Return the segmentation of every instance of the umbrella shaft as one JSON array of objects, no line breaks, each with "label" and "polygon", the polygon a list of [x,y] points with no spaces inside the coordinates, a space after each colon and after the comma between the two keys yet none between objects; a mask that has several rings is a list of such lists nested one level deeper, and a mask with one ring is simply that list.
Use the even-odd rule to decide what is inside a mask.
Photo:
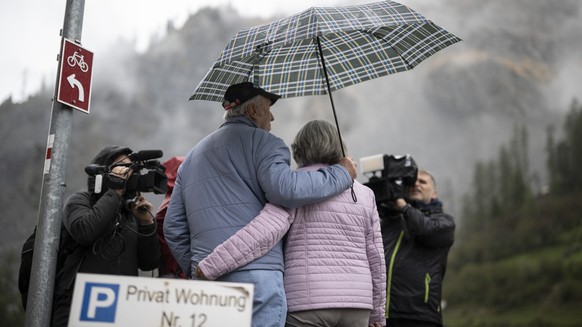
[{"label": "umbrella shaft", "polygon": [[323,53],[319,36],[317,36],[316,39],[321,60],[323,71],[325,78],[328,91],[328,94],[330,98],[333,113],[338,133],[342,154],[345,158],[345,152],[342,139],[338,121],[337,117],[334,103],[331,90],[329,79],[326,67]]}]

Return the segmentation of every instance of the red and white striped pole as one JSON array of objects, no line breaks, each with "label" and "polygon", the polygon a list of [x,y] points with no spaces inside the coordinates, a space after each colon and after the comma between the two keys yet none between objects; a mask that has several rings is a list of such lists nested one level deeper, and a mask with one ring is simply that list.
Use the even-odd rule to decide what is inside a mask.
[{"label": "red and white striped pole", "polygon": [[50,171],[50,166],[51,160],[52,150],[54,143],[55,135],[53,134],[49,134],[47,142],[47,146],[45,159],[44,168],[43,174],[48,174]]}]

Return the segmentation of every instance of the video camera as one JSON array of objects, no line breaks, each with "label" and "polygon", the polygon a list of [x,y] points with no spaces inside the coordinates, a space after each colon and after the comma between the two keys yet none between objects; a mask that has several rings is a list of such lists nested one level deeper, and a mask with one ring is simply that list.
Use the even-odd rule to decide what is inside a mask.
[{"label": "video camera", "polygon": [[[110,176],[112,169],[117,166],[125,166],[132,170],[132,174],[124,181],[122,185],[116,185],[116,188],[125,188],[124,195],[127,204],[132,203],[140,192],[152,192],[156,194],[166,194],[168,187],[167,183],[168,181],[165,171],[165,167],[157,160],[153,160],[163,156],[162,150],[144,150],[132,153],[128,157],[133,161],[130,163],[125,163],[115,164],[108,166],[93,164],[85,167],[85,171],[89,176],[89,191],[96,194],[104,193],[108,187],[112,186],[118,182]],[[146,170],[146,172],[142,174],[142,170]]]},{"label": "video camera", "polygon": [[392,155],[381,154],[360,158],[361,173],[371,175],[368,182],[363,184],[373,190],[376,200],[378,206],[394,201],[399,198],[408,199],[409,189],[415,185],[417,178],[418,168],[413,158],[409,155]]}]

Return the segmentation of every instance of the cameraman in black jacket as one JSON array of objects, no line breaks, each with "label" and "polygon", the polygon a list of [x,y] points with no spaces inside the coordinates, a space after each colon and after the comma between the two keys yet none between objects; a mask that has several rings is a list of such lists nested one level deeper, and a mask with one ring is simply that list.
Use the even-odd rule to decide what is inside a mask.
[{"label": "cameraman in black jacket", "polygon": [[379,212],[382,219],[382,230],[387,266],[387,326],[394,327],[415,327],[442,326],[441,298],[442,284],[446,268],[448,252],[454,241],[454,233],[455,225],[451,216],[443,212],[442,204],[437,197],[436,186],[433,176],[425,170],[419,170],[416,182],[413,188],[409,190],[408,201],[402,198],[398,198],[390,205],[390,209],[379,207]]},{"label": "cameraman in black jacket", "polygon": [[[138,276],[138,269],[147,271],[157,268],[160,258],[160,251],[151,203],[138,193],[135,198],[127,199],[126,192],[126,182],[132,173],[130,167],[132,150],[126,147],[108,146],[101,150],[91,162],[94,166],[104,168],[102,187],[95,187],[99,184],[94,176],[89,176],[89,190],[72,194],[65,203],[63,222],[69,235],[78,245],[74,253],[68,257],[66,265],[75,265],[77,272],[116,275]],[[57,276],[51,326],[67,326],[71,303],[74,283],[74,277],[64,279]]]}]

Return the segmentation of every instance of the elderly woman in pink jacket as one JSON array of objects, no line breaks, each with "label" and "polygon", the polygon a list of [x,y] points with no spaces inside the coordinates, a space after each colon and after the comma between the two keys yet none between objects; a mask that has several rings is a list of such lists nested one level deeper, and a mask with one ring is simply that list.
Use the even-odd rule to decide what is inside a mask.
[{"label": "elderly woman in pink jacket", "polygon": [[[355,180],[353,188],[317,204],[309,205],[289,211],[268,203],[254,220],[216,248],[210,255],[200,262],[195,272],[197,278],[213,280],[246,264],[263,255],[287,234],[285,246],[285,263],[284,284],[288,306],[286,326],[337,326],[354,327],[385,326],[386,282],[386,270],[379,218],[373,191]],[[343,157],[340,140],[335,126],[326,121],[315,120],[307,123],[298,133],[292,145],[293,157],[300,169],[313,170],[337,163]]]}]

